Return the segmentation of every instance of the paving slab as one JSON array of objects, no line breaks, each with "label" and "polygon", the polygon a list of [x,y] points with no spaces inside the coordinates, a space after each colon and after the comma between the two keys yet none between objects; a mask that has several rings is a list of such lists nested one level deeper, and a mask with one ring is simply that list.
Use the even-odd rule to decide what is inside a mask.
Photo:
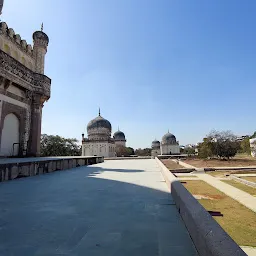
[{"label": "paving slab", "polygon": [[75,168],[64,171],[0,183],[0,202],[1,206],[0,217],[0,254],[5,256],[14,255],[82,255],[99,256],[140,255],[155,256],[198,255],[193,243],[176,208],[175,204],[155,160],[116,160],[94,165]]}]

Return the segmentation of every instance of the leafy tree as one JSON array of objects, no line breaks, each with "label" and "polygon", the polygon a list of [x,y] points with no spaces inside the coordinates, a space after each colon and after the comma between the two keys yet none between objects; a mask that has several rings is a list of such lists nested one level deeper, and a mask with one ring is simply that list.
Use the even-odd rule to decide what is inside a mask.
[{"label": "leafy tree", "polygon": [[186,147],[185,149],[184,147],[183,153],[188,155],[189,156],[196,154],[195,153],[195,148],[193,147]]},{"label": "leafy tree", "polygon": [[235,155],[240,147],[239,143],[236,140],[236,136],[230,131],[221,131],[223,132],[216,131],[212,131],[204,140],[199,147],[199,156],[203,158],[205,158],[215,156],[221,158],[225,158],[229,159],[231,157],[235,156]]},{"label": "leafy tree", "polygon": [[213,144],[212,140],[208,138],[204,138],[203,142],[199,144],[198,149],[198,154],[200,158],[208,158],[213,157],[214,153],[213,155]]},{"label": "leafy tree", "polygon": [[250,135],[250,139],[255,138],[256,138],[256,130],[251,137]]},{"label": "leafy tree", "polygon": [[119,157],[123,156],[128,157],[126,156],[134,155],[134,149],[130,147],[126,147],[121,145],[116,145],[116,155]]},{"label": "leafy tree", "polygon": [[151,150],[153,149],[149,148],[146,148],[142,149],[140,148],[135,150],[135,154],[139,156],[151,156]]},{"label": "leafy tree", "polygon": [[240,147],[240,151],[241,153],[245,153],[250,155],[251,154],[251,150],[250,145],[249,138],[245,138],[242,142],[241,140]]},{"label": "leafy tree", "polygon": [[77,156],[81,155],[81,146],[78,145],[78,140],[73,138],[64,138],[57,135],[52,135],[42,134],[41,137],[41,156]]}]

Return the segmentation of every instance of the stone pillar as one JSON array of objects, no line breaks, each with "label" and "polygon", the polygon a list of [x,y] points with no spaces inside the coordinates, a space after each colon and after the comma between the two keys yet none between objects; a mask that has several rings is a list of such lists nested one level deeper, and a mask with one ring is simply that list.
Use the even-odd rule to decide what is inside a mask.
[{"label": "stone pillar", "polygon": [[29,151],[28,155],[31,156],[40,156],[40,148],[41,130],[42,112],[43,102],[41,96],[42,95],[34,95],[32,100],[31,111],[31,127],[30,132],[29,147]]}]

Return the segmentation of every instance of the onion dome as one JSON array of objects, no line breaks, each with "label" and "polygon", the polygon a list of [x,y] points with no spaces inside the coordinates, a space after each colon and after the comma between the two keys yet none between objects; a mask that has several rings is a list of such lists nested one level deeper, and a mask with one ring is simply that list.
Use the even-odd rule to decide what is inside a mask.
[{"label": "onion dome", "polygon": [[151,145],[152,149],[159,149],[160,147],[160,142],[158,140],[154,140],[152,143],[152,147]]},{"label": "onion dome", "polygon": [[102,117],[100,114],[100,110],[99,112],[99,116],[95,118],[88,123],[87,128],[88,137],[90,140],[90,136],[92,139],[92,136],[96,136],[100,138],[101,137],[110,137],[111,135],[112,127],[110,122]]},{"label": "onion dome", "polygon": [[168,131],[169,132],[165,134],[162,138],[162,144],[176,145],[177,143],[176,141],[176,137]]},{"label": "onion dome", "polygon": [[125,134],[121,131],[118,129],[118,131],[114,133],[113,137],[115,141],[126,141]]}]

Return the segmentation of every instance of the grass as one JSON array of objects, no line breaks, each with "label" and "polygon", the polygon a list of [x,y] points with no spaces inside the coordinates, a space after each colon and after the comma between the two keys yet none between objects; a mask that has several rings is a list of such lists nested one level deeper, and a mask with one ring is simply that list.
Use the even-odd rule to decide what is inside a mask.
[{"label": "grass", "polygon": [[234,180],[221,180],[224,182],[237,188],[254,196],[256,196],[256,188],[251,187],[246,185]]},{"label": "grass", "polygon": [[163,159],[161,160],[163,163],[169,170],[182,169],[183,167],[175,162],[169,159]]},{"label": "grass", "polygon": [[235,157],[235,158],[229,160],[229,161],[217,159],[194,159],[188,159],[184,161],[184,162],[189,164],[193,166],[201,168],[202,167],[235,167],[252,166],[256,166],[256,159],[251,157],[245,158],[240,157],[242,158]]},{"label": "grass", "polygon": [[244,177],[239,177],[248,181],[250,181],[256,183],[256,177],[250,177],[242,176]]},{"label": "grass", "polygon": [[202,199],[198,200],[203,206],[207,211],[217,211],[224,215],[221,217],[213,217],[222,227],[239,245],[248,246],[256,246],[256,213],[255,213],[236,201],[226,195],[215,188],[209,185],[203,181],[199,181],[187,180],[185,185],[183,182],[183,184],[192,194],[197,195],[203,195],[208,196],[216,200]]},{"label": "grass", "polygon": [[217,177],[226,177],[226,174],[231,174],[231,170],[230,172],[224,171],[207,171],[206,173],[212,176]]}]

